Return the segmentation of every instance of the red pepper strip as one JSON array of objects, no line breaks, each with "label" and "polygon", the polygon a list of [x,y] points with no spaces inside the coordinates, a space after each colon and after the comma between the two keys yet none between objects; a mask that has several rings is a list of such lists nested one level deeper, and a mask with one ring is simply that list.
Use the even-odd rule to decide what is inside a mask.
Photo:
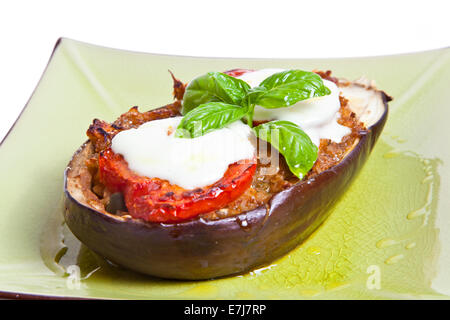
[{"label": "red pepper strip", "polygon": [[213,184],[206,187],[188,190],[172,184],[165,180],[140,176],[129,169],[128,164],[121,155],[114,153],[110,148],[100,153],[99,158],[100,179],[111,192],[122,192],[128,212],[132,217],[154,222],[178,222],[192,218],[202,213],[218,210],[236,199],[250,187],[256,168],[256,160],[246,160],[231,164],[221,179]]}]

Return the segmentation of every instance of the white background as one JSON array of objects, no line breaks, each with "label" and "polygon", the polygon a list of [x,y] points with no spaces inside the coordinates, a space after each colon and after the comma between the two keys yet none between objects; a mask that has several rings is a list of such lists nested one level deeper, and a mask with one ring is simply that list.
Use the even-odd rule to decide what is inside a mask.
[{"label": "white background", "polygon": [[48,0],[32,1],[17,0],[0,2],[0,34],[1,38],[0,63],[0,141],[5,135],[29,98],[43,71],[56,41],[61,36],[95,44],[124,49],[157,53],[206,56],[237,57],[342,57],[391,54],[445,47],[450,45],[449,0],[404,1],[386,0],[366,1],[313,1],[260,0],[256,1],[234,0],[212,1],[176,0],[158,1],[84,1],[52,1]]}]

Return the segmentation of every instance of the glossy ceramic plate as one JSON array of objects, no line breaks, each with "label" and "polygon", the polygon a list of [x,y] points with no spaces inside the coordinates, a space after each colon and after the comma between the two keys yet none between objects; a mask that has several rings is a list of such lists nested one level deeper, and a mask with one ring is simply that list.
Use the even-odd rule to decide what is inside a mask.
[{"label": "glossy ceramic plate", "polygon": [[[100,47],[62,38],[58,43],[49,64],[38,86],[20,117],[0,146],[0,195],[0,289],[4,297],[52,296],[56,297],[155,299],[367,299],[450,298],[450,202],[450,150],[449,146],[450,92],[450,48],[419,53],[379,57],[342,59],[229,59],[174,56],[130,52]],[[99,118],[111,121],[134,105],[138,105],[141,111],[171,103],[172,84],[168,69],[184,82],[208,71],[238,68],[263,68],[267,67],[332,70],[335,75],[353,80],[362,76],[375,80],[378,87],[394,97],[387,124],[371,156],[360,174],[324,224],[302,245],[271,265],[243,275],[207,281],[170,281],[143,276],[110,264],[79,243],[63,223],[62,213],[63,171],[75,150],[86,140],[85,132],[92,119]]]}]

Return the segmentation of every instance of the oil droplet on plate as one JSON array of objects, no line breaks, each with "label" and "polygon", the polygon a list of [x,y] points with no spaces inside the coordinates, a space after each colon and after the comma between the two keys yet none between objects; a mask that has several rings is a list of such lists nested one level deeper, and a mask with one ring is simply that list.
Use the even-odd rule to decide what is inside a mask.
[{"label": "oil droplet on plate", "polygon": [[407,249],[411,249],[415,247],[416,245],[416,243],[414,242],[412,242],[408,244],[404,247]]},{"label": "oil droplet on plate", "polygon": [[413,211],[409,213],[408,212],[407,218],[408,220],[412,220],[417,218],[425,214],[425,212],[421,210],[415,210],[417,211]]},{"label": "oil droplet on plate", "polygon": [[396,244],[399,242],[393,239],[386,238],[381,240],[376,243],[376,247],[382,249],[380,248],[385,248]]},{"label": "oil droplet on plate", "polygon": [[307,252],[312,255],[320,255],[321,253],[321,248],[316,246],[312,246],[307,249]]},{"label": "oil droplet on plate", "polygon": [[405,257],[404,256],[403,254],[399,254],[397,255],[392,256],[385,260],[385,264],[392,264],[396,263]]},{"label": "oil droplet on plate", "polygon": [[434,179],[434,175],[432,170],[432,166],[430,160],[426,159],[422,159],[422,163],[425,165],[424,169],[425,173],[425,177],[422,181],[422,184],[428,184],[428,189],[426,197],[426,201],[424,205],[420,208],[415,210],[408,213],[406,217],[408,220],[412,220],[422,216],[424,217],[423,225],[426,225],[428,221],[428,216],[430,215],[433,199],[434,189],[436,188]]}]

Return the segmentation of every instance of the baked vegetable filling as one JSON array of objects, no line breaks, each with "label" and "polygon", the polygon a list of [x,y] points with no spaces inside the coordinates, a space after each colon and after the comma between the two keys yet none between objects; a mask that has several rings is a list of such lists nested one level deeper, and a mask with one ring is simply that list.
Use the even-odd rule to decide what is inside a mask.
[{"label": "baked vegetable filling", "polygon": [[126,210],[116,210],[115,214],[127,215],[148,221],[173,223],[201,216],[207,219],[215,219],[237,214],[268,204],[272,196],[303,179],[309,179],[339,162],[358,140],[359,132],[365,128],[347,106],[347,100],[342,96],[330,73],[272,69],[255,72],[239,69],[223,73],[209,73],[193,80],[186,86],[174,78],[175,102],[163,108],[143,113],[133,108],[111,124],[96,119],[87,132],[95,151],[86,163],[92,178],[91,189],[103,205],[107,205],[113,192],[123,195]]},{"label": "baked vegetable filling", "polygon": [[240,196],[251,184],[256,168],[256,163],[254,159],[234,163],[230,165],[221,179],[214,183],[205,187],[188,190],[164,180],[157,178],[151,178],[139,175],[132,171],[122,156],[109,149],[100,154],[99,159],[100,180],[112,192],[119,192],[123,194],[126,206],[131,216],[149,221],[162,222],[175,222],[191,218],[201,213],[220,209]]}]

